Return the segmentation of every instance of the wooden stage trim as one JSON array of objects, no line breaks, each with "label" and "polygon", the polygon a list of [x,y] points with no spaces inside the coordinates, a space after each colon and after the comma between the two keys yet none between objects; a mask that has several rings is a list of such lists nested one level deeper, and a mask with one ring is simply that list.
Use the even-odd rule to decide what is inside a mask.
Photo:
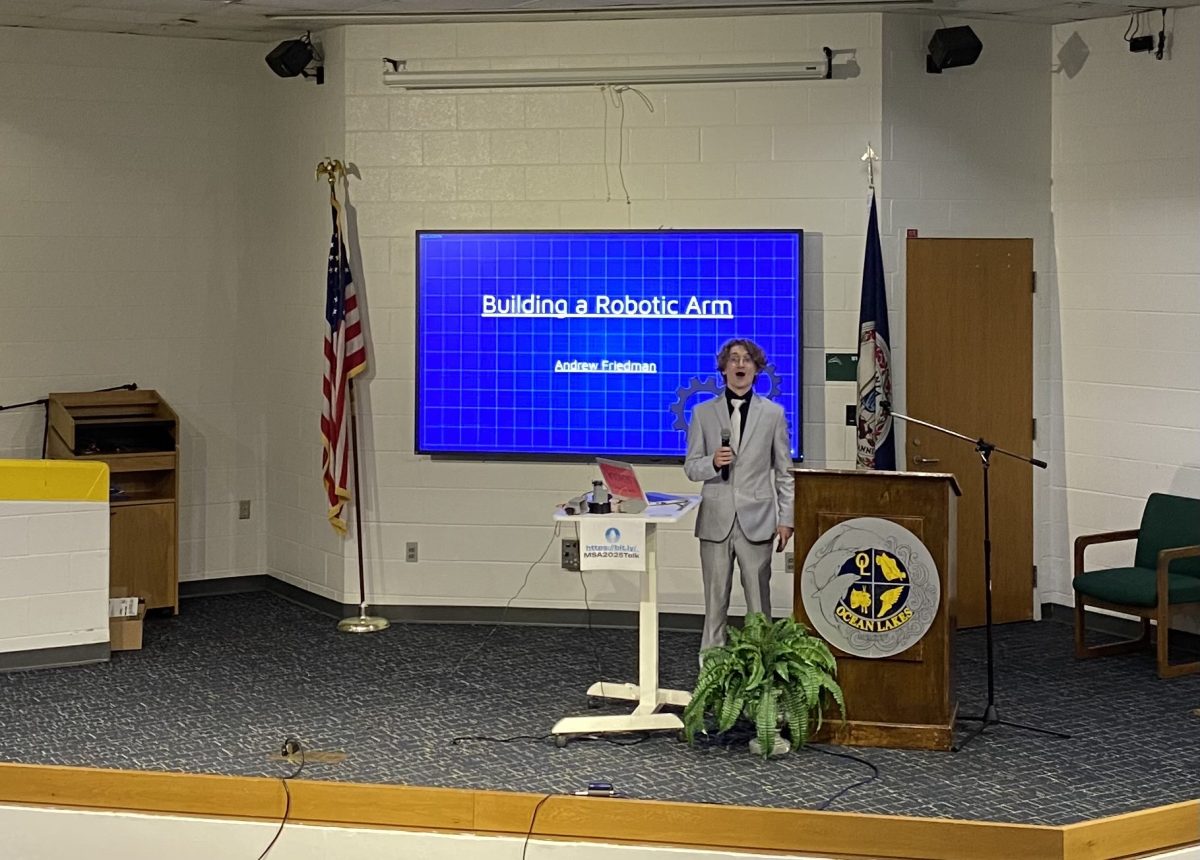
[{"label": "wooden stage trim", "polygon": [[[533,837],[746,851],[882,856],[912,860],[952,860],[966,856],[979,860],[1010,860],[1016,856],[1044,860],[1111,860],[1200,842],[1200,801],[1191,801],[1063,827],[625,799],[554,795],[541,804],[546,795],[474,790],[292,780],[289,822],[316,825],[395,828],[524,837],[539,803]],[[127,771],[0,763],[0,802],[136,813],[153,813],[276,821],[284,811],[284,795],[279,778]]]},{"label": "wooden stage trim", "polygon": [[1066,856],[1075,860],[1102,860],[1116,856],[1129,856],[1161,848],[1200,843],[1200,801],[1189,801],[1063,827]]}]

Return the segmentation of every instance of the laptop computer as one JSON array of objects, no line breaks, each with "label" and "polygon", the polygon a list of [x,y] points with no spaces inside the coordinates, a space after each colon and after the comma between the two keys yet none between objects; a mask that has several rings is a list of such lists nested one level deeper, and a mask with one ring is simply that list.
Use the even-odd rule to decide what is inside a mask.
[{"label": "laptop computer", "polygon": [[603,480],[611,495],[620,499],[639,500],[648,505],[648,500],[631,464],[607,458],[598,457],[596,461],[600,470]]},{"label": "laptop computer", "polygon": [[605,484],[612,496],[618,499],[637,500],[648,506],[676,501],[679,497],[673,494],[661,493],[646,493],[640,484],[633,466],[628,463],[608,458],[598,457],[596,461]]}]

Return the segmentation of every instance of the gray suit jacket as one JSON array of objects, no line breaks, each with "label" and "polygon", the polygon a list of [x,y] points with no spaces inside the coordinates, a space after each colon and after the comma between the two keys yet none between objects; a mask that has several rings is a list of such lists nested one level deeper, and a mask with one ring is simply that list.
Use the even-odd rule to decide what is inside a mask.
[{"label": "gray suit jacket", "polygon": [[793,526],[793,482],[789,434],[785,413],[781,406],[756,394],[750,400],[740,446],[729,469],[729,479],[724,481],[711,459],[721,444],[721,430],[730,430],[730,416],[724,392],[694,407],[688,428],[685,472],[690,480],[704,482],[695,531],[696,536],[704,540],[720,541],[727,537],[736,518],[746,536],[755,541],[770,540],[779,524]]}]

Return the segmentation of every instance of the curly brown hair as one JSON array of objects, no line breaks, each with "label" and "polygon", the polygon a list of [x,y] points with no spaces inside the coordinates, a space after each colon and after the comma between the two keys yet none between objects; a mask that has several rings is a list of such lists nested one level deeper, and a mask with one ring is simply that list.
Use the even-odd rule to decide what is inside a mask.
[{"label": "curly brown hair", "polygon": [[717,368],[723,374],[732,349],[739,345],[746,350],[756,367],[756,371],[762,371],[768,364],[764,350],[751,340],[738,338],[727,341],[722,347],[717,356]]}]

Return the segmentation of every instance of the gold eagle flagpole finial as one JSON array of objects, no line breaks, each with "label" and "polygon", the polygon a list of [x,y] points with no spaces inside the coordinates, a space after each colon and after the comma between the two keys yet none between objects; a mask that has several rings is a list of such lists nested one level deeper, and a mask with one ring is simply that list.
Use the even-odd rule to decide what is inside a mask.
[{"label": "gold eagle flagpole finial", "polygon": [[326,158],[318,163],[316,167],[316,179],[320,179],[323,175],[329,183],[332,192],[336,183],[339,178],[344,178],[346,174],[345,165],[339,160],[330,158]]}]

